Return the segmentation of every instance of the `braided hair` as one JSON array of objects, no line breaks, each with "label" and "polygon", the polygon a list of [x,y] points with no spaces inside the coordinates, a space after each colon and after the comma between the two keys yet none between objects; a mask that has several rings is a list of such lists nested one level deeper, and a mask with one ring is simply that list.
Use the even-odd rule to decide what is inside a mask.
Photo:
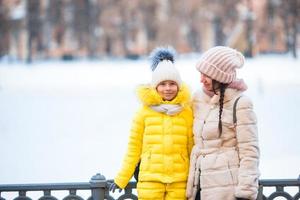
[{"label": "braided hair", "polygon": [[222,118],[221,120],[222,116],[223,108],[224,97],[225,91],[229,84],[222,83],[215,80],[212,80],[213,91],[216,95],[217,94],[216,91],[218,88],[220,92],[219,107],[219,124],[218,122],[219,137],[220,137],[222,133]]}]

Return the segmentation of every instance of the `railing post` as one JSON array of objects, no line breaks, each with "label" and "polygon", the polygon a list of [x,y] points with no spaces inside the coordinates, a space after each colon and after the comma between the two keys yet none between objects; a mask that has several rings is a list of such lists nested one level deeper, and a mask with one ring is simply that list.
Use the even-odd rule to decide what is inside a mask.
[{"label": "railing post", "polygon": [[259,185],[258,192],[257,200],[263,200],[263,185]]},{"label": "railing post", "polygon": [[93,200],[104,200],[105,196],[105,187],[103,187],[103,182],[107,179],[104,176],[99,173],[98,173],[92,177],[90,181],[91,186],[92,190],[92,196]]}]

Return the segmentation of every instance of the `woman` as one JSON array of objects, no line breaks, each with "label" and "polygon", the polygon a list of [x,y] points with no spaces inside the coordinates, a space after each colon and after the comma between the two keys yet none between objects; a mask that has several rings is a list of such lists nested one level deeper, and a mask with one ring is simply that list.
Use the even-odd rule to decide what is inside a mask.
[{"label": "woman", "polygon": [[[190,168],[187,186],[187,196],[189,200],[194,200],[200,191],[201,200],[224,200],[247,199],[252,200],[256,199],[258,191],[258,182],[259,172],[258,168],[259,160],[259,152],[256,121],[256,118],[251,100],[242,93],[248,88],[243,80],[236,79],[236,69],[242,67],[244,63],[244,56],[239,52],[231,48],[222,46],[218,46],[212,48],[205,52],[196,67],[200,74],[200,79],[204,87],[194,95],[193,103],[194,121],[193,129],[194,133],[194,144],[190,159]],[[237,118],[237,123],[234,123],[234,114]],[[236,102],[236,112],[233,107]]]}]

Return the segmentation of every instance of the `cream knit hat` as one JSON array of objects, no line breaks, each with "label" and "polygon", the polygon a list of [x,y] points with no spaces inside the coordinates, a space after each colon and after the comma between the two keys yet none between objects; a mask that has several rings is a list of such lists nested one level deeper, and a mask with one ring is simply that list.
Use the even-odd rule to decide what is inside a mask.
[{"label": "cream knit hat", "polygon": [[210,49],[203,54],[200,60],[197,64],[196,66],[197,70],[213,79],[222,83],[229,83],[236,79],[236,68],[240,68],[243,66],[245,59],[243,55],[238,51],[229,47],[221,46],[217,46]]},{"label": "cream knit hat", "polygon": [[180,88],[182,81],[179,72],[176,68],[174,64],[175,49],[174,51],[174,49],[170,47],[164,48],[160,47],[153,50],[150,56],[152,63],[151,68],[153,72],[152,73],[152,80],[151,84],[155,89],[159,83],[163,81],[170,80],[171,80],[177,83]]}]

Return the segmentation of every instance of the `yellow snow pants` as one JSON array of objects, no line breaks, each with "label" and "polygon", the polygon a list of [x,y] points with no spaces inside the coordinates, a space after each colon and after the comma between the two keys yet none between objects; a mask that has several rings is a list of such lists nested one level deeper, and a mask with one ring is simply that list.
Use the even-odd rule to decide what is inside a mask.
[{"label": "yellow snow pants", "polygon": [[186,200],[186,182],[181,182],[167,183],[169,184],[158,182],[138,182],[137,185],[138,200]]}]

